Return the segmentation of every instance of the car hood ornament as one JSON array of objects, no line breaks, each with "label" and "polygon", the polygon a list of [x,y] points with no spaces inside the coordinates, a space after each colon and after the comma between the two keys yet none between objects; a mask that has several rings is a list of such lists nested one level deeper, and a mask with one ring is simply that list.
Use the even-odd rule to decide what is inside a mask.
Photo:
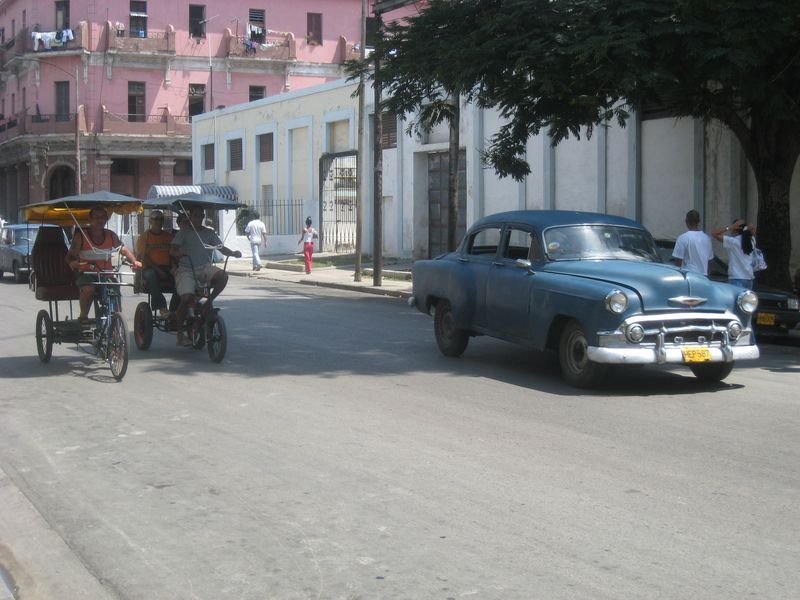
[{"label": "car hood ornament", "polygon": [[672,297],[668,299],[670,303],[684,305],[684,306],[693,307],[706,303],[708,299],[694,296],[678,296],[676,297]]}]

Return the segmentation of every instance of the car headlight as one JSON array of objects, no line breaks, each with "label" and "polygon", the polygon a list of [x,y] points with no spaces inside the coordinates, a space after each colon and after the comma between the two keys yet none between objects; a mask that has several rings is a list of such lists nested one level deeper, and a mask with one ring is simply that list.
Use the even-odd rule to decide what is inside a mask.
[{"label": "car headlight", "polygon": [[625,311],[628,305],[628,298],[621,290],[613,290],[605,297],[605,306],[611,313],[619,314]]},{"label": "car headlight", "polygon": [[793,297],[788,299],[787,304],[787,308],[790,310],[800,310],[800,301],[797,297]]},{"label": "car headlight", "polygon": [[752,314],[757,309],[758,303],[758,299],[755,293],[749,290],[747,290],[738,295],[737,302],[739,307],[744,313]]}]

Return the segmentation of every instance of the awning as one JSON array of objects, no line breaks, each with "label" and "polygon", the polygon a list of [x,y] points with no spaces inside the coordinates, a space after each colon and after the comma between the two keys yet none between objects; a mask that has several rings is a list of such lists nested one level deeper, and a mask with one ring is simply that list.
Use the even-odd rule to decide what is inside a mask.
[{"label": "awning", "polygon": [[150,187],[147,195],[147,199],[154,199],[177,196],[188,193],[205,194],[212,194],[230,200],[234,202],[238,202],[238,194],[233,187],[213,184],[199,184],[195,185],[154,185]]}]

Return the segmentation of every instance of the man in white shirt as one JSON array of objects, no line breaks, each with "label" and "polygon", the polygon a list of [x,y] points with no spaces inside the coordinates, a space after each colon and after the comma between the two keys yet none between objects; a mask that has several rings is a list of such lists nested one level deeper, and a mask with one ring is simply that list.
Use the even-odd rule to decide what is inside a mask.
[{"label": "man in white shirt", "polygon": [[254,210],[252,220],[246,225],[245,230],[252,251],[253,271],[259,271],[262,267],[259,253],[262,243],[265,248],[267,244],[267,232],[265,224],[260,219],[260,214]]},{"label": "man in white shirt", "polygon": [[693,271],[704,275],[708,274],[709,261],[714,257],[711,239],[706,233],[699,229],[700,217],[698,211],[693,209],[687,212],[685,219],[687,230],[677,238],[673,251],[673,257],[677,265],[688,271]]}]

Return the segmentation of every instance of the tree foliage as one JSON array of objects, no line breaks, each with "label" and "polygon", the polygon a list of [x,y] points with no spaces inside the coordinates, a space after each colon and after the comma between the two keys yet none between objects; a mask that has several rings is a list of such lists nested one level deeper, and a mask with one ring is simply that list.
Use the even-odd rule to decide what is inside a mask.
[{"label": "tree foliage", "polygon": [[482,107],[497,109],[507,121],[492,138],[485,161],[501,175],[521,179],[530,172],[525,156],[528,138],[544,130],[550,133],[555,144],[570,136],[592,135],[593,128],[610,120],[624,124],[633,109],[654,108],[671,115],[717,119],[734,131],[755,174],[759,195],[759,239],[770,263],[769,280],[788,288],[789,226],[789,187],[800,149],[800,3],[786,0],[430,0],[427,6],[407,21],[388,25],[376,50],[383,64],[379,84],[385,94],[385,107],[411,118],[410,129],[446,120],[453,105],[446,99],[455,92]]}]

